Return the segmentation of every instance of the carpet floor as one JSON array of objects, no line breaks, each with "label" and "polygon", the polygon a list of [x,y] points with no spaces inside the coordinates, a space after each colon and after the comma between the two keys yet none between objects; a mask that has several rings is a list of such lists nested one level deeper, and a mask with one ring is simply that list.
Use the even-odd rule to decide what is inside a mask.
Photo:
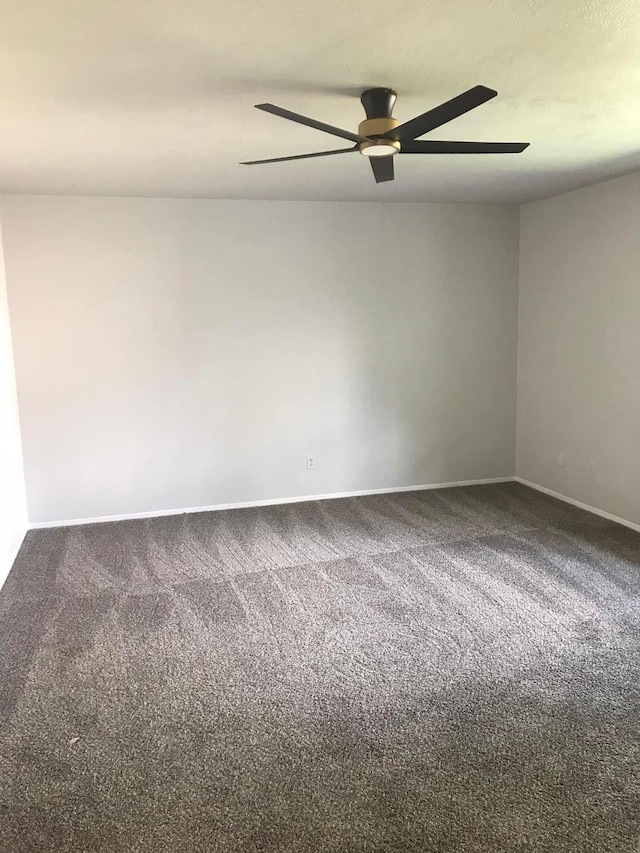
[{"label": "carpet floor", "polygon": [[10,853],[218,853],[413,853],[637,853],[640,849],[640,535],[513,483],[509,483],[31,531],[0,596],[0,850]]}]

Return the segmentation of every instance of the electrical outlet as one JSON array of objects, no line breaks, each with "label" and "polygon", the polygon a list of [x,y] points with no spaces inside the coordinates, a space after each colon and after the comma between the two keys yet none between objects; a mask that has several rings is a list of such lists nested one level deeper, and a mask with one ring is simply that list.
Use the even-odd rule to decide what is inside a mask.
[{"label": "electrical outlet", "polygon": [[315,455],[307,455],[306,458],[306,466],[307,470],[315,470],[316,466],[316,459]]},{"label": "electrical outlet", "polygon": [[596,464],[595,460],[591,459],[588,464],[588,468],[590,477],[595,479],[596,475]]},{"label": "electrical outlet", "polygon": [[557,455],[556,462],[557,466],[560,467],[564,467],[566,457],[564,451],[559,451]]}]

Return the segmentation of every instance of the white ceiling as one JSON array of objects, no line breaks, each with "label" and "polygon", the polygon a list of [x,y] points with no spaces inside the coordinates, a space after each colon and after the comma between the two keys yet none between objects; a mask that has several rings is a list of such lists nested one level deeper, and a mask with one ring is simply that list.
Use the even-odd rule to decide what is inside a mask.
[{"label": "white ceiling", "polygon": [[[283,199],[388,200],[532,200],[640,168],[640,4],[635,0],[327,0],[21,0],[2,0],[0,16],[0,192],[18,192]],[[395,88],[399,94],[395,115],[403,121],[477,84],[498,89],[499,97],[424,138],[530,141],[532,146],[520,155],[407,156],[396,158],[396,182],[375,185],[366,159],[355,154],[254,167],[238,166],[238,161],[343,147],[342,140],[252,109],[264,100],[354,131],[364,115],[358,98],[362,89],[376,85]]]}]

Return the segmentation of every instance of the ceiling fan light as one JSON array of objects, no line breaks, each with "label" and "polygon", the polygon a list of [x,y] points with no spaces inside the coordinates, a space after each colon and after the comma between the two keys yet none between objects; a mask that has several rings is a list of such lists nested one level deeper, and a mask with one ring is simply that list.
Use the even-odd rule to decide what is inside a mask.
[{"label": "ceiling fan light", "polygon": [[360,144],[359,150],[362,155],[369,157],[382,157],[395,155],[400,150],[400,144],[394,140],[368,140]]}]

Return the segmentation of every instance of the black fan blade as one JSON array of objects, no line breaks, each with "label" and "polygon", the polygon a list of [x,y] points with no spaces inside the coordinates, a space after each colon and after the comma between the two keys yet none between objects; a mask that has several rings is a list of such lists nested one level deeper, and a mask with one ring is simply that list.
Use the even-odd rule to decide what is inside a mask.
[{"label": "black fan blade", "polygon": [[377,183],[394,180],[394,172],[393,155],[389,156],[373,157],[369,158],[374,176]]},{"label": "black fan blade", "polygon": [[266,103],[255,105],[256,108],[284,118],[325,132],[343,138],[356,142],[362,141],[365,137],[359,135],[346,130],[329,125],[276,106]]},{"label": "black fan blade", "polygon": [[259,160],[241,162],[240,165],[253,165],[288,161],[327,156],[337,154],[352,152],[357,150],[357,146],[354,147],[306,154]]},{"label": "black fan blade", "polygon": [[479,85],[425,113],[399,126],[385,135],[385,136],[402,142],[415,139],[481,105],[496,96],[497,92],[484,86]]},{"label": "black fan blade", "polygon": [[526,149],[530,143],[504,143],[426,140],[415,140],[402,143],[400,154],[450,154],[497,153],[501,154],[508,153],[520,153]]}]

